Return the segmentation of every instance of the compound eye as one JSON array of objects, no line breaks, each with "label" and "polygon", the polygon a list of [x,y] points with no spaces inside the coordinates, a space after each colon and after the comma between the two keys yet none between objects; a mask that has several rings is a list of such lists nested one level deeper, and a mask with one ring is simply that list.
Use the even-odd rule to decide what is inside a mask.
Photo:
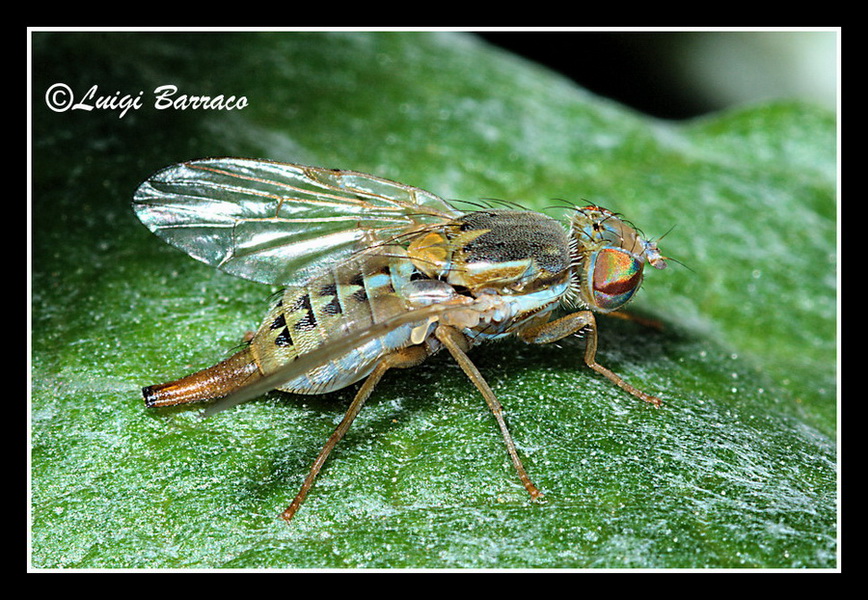
[{"label": "compound eye", "polygon": [[625,304],[640,286],[642,279],[643,264],[631,254],[623,250],[607,248],[599,251],[594,261],[594,268],[592,284],[592,290],[593,300],[596,307],[604,311],[612,311]]}]

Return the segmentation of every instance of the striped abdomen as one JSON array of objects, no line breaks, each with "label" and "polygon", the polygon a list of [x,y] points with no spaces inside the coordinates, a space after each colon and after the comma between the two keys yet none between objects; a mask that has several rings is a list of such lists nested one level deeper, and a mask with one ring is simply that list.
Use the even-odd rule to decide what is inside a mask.
[{"label": "striped abdomen", "polygon": [[[250,348],[262,372],[268,374],[299,356],[327,344],[330,340],[345,336],[408,310],[408,304],[395,292],[409,280],[414,268],[401,248],[391,247],[378,254],[368,254],[326,270],[305,285],[284,290],[280,298],[271,308],[262,325],[252,340]],[[282,385],[277,389],[297,393],[322,393],[340,389],[365,377],[381,357],[408,344],[411,327],[405,326],[366,344]]]},{"label": "striped abdomen", "polygon": [[[227,360],[176,381],[143,388],[143,397],[148,407],[165,406],[210,400],[226,396],[266,375],[300,355],[325,345],[331,340],[362,329],[407,310],[407,304],[394,291],[409,281],[414,269],[402,249],[389,247],[380,254],[368,254],[325,270],[305,285],[284,290],[247,347]],[[412,327],[407,324],[346,354],[333,357],[331,361],[281,385],[278,389],[295,393],[314,394],[340,389],[365,377],[381,357],[409,344]]]}]

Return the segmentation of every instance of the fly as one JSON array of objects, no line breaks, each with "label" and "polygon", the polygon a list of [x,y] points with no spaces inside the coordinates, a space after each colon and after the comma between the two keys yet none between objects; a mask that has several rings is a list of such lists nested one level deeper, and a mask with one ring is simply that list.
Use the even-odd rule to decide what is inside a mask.
[{"label": "fly", "polygon": [[[466,353],[475,345],[513,335],[531,344],[551,343],[584,330],[587,334],[584,363],[632,395],[659,407],[661,400],[638,389],[596,361],[597,329],[594,313],[608,313],[623,307],[641,286],[645,262],[660,270],[667,266],[655,243],[642,237],[631,225],[603,207],[575,208],[567,228],[540,212],[510,209],[487,209],[464,212],[425,190],[362,173],[248,159],[220,158],[179,163],[155,174],[136,190],[133,206],[138,217],[152,232],[196,259],[243,278],[285,287],[254,335],[240,352],[212,367],[172,382],[142,388],[145,405],[151,408],[218,399],[205,411],[208,415],[275,389],[300,394],[322,394],[363,381],[344,417],[315,460],[295,499],[281,515],[288,522],[299,509],[328,455],[344,435],[383,375],[390,369],[414,367],[444,348],[482,394],[502,433],[510,459],[532,500],[543,495],[526,473],[506,425],[501,404]],[[554,310],[560,306],[573,311],[553,320]]]}]

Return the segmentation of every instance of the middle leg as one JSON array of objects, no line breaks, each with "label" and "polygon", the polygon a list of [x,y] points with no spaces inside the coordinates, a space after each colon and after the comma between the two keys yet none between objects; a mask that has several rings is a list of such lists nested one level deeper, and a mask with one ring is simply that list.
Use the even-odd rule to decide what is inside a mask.
[{"label": "middle leg", "polygon": [[435,331],[435,336],[441,341],[462,369],[482,394],[494,416],[503,436],[512,463],[525,487],[533,500],[543,496],[542,492],[534,485],[527,474],[519,457],[513,440],[509,432],[503,416],[502,406],[485,380],[465,352],[466,346],[466,338],[457,330],[441,324]]}]

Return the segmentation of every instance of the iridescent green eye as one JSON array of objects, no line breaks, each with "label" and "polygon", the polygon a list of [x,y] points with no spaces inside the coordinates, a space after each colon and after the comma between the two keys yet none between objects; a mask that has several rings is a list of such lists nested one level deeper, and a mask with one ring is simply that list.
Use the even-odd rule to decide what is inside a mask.
[{"label": "iridescent green eye", "polygon": [[606,248],[597,253],[594,259],[592,286],[592,295],[595,306],[604,311],[612,311],[626,303],[640,286],[642,279],[643,264],[629,252],[620,249]]}]

